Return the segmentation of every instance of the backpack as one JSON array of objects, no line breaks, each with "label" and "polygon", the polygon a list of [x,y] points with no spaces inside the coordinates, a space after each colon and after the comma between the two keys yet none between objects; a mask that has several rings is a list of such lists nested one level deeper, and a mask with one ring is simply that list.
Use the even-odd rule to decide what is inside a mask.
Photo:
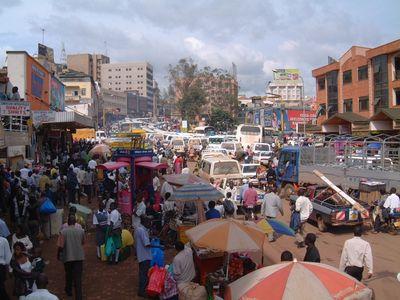
[{"label": "backpack", "polygon": [[228,199],[225,199],[223,203],[223,206],[226,213],[230,215],[234,214],[235,209],[234,205],[232,201]]}]

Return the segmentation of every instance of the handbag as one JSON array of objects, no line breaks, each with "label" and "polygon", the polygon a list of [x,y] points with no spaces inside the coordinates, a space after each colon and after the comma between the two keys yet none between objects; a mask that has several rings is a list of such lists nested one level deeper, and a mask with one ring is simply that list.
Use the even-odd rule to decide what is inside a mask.
[{"label": "handbag", "polygon": [[45,198],[45,201],[41,204],[40,209],[40,213],[47,214],[52,214],[56,212],[57,210],[50,198]]},{"label": "handbag", "polygon": [[157,266],[155,266],[149,270],[149,281],[146,290],[148,296],[153,297],[160,295],[163,292],[166,274],[166,272],[165,268],[160,268]]}]

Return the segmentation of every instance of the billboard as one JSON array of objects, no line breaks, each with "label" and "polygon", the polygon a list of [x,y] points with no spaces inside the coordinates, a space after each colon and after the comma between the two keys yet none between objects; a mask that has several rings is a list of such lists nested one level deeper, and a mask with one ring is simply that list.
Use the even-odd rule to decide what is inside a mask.
[{"label": "billboard", "polygon": [[16,116],[29,117],[30,115],[30,103],[25,101],[1,101],[0,104],[0,115],[3,116]]},{"label": "billboard", "polygon": [[285,131],[296,131],[296,123],[311,123],[315,120],[316,116],[316,110],[309,111],[307,110],[303,112],[303,110],[286,109],[282,112],[280,108],[271,108],[269,109],[265,109],[264,114],[264,127],[266,127],[277,130],[281,130],[281,120],[283,114],[284,128]]},{"label": "billboard", "polygon": [[307,124],[311,124],[315,119],[316,121],[316,111],[314,110],[309,110],[311,111],[305,110],[303,113],[303,110],[293,110],[293,109],[287,111],[288,115],[288,119],[290,123],[290,127],[295,130],[296,129],[296,125],[297,123],[301,124],[305,123]]},{"label": "billboard", "polygon": [[293,80],[299,80],[300,78],[300,73],[299,69],[274,69],[273,72],[273,79],[278,81]]},{"label": "billboard", "polygon": [[42,57],[51,62],[54,62],[54,51],[53,49],[42,44],[38,43],[38,56],[41,57]]},{"label": "billboard", "polygon": [[27,79],[26,93],[26,97],[31,104],[31,110],[49,110],[50,86],[50,80],[51,82],[50,73],[42,65],[32,58],[33,57],[28,56],[27,59],[26,79]]},{"label": "billboard", "polygon": [[65,100],[65,88],[61,81],[59,81],[56,77],[52,76],[51,79],[51,88],[50,105],[51,110],[62,111],[64,110]]}]

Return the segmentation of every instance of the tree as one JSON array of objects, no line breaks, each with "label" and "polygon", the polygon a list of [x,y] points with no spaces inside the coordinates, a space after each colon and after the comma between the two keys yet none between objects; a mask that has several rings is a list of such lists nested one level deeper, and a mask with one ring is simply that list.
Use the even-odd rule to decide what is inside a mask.
[{"label": "tree", "polygon": [[170,65],[168,69],[170,86],[169,84],[169,95],[177,101],[177,106],[182,116],[186,118],[189,121],[194,119],[196,115],[200,114],[202,105],[204,105],[206,99],[205,94],[198,79],[199,72],[198,67],[191,58],[185,58],[179,60],[178,64],[174,66]]},{"label": "tree", "polygon": [[212,111],[209,122],[209,125],[214,127],[217,131],[227,131],[231,129],[235,126],[235,120],[229,113],[224,110],[217,108]]}]

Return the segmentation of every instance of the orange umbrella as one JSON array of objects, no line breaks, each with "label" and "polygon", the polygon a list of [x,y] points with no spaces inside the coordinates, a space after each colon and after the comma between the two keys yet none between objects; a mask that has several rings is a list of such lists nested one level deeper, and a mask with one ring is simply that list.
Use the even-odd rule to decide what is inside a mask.
[{"label": "orange umbrella", "polygon": [[241,300],[250,299],[255,300],[260,299],[281,300],[291,299],[308,300],[333,299],[331,300],[348,299],[368,300],[372,298],[372,290],[366,287],[363,283],[331,266],[319,263],[295,262],[282,263],[259,269],[243,277],[228,285],[224,299],[229,300]]},{"label": "orange umbrella", "polygon": [[105,144],[99,144],[95,146],[89,151],[89,155],[93,156],[94,155],[99,155],[103,156],[111,154],[111,152],[110,147]]},{"label": "orange umbrella", "polygon": [[257,251],[262,250],[265,237],[264,232],[253,222],[245,222],[229,218],[227,219],[213,219],[202,223],[186,231],[186,235],[196,246],[200,247],[213,249],[219,251],[231,252],[252,251]]}]

